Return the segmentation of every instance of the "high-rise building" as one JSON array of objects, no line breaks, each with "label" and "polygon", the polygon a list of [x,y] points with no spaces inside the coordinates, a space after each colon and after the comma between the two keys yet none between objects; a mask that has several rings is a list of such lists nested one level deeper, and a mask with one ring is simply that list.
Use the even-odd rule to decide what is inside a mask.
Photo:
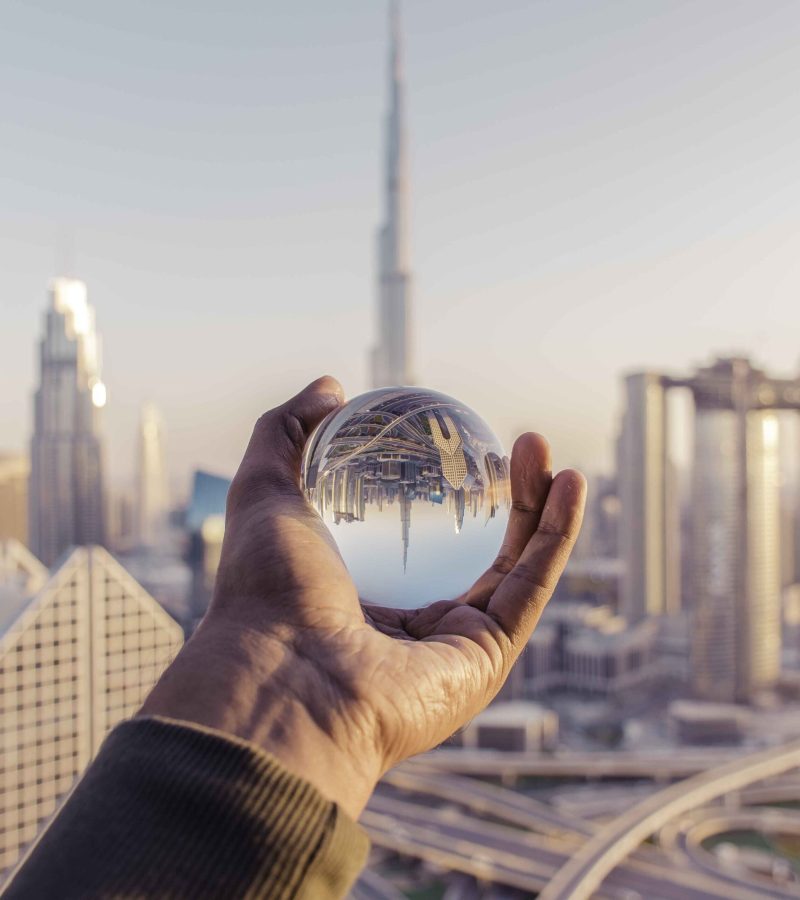
[{"label": "high-rise building", "polygon": [[[114,724],[134,713],[182,644],[183,631],[102,547],[84,547],[74,550],[33,597],[22,590],[12,593],[19,580],[6,581],[0,629],[0,812],[0,882],[8,875],[23,853],[57,809]],[[11,561],[0,572],[22,571],[25,567],[24,547],[0,551],[0,558]]]},{"label": "high-rise building", "polygon": [[227,495],[231,483],[229,479],[203,471],[195,471],[190,499],[186,511],[184,526],[188,541],[186,561],[191,568],[192,580],[190,595],[190,617],[187,623],[187,631],[192,631],[206,611],[212,595],[224,537],[225,515]]},{"label": "high-rise building", "polygon": [[163,442],[163,422],[157,409],[152,403],[142,406],[138,436],[136,502],[136,535],[139,545],[143,547],[156,547],[163,544],[168,518],[168,492],[166,467]]},{"label": "high-rise building", "polygon": [[693,498],[693,562],[692,581],[695,598],[692,638],[692,674],[694,693],[704,700],[745,702],[775,683],[780,671],[781,641],[781,610],[779,438],[778,415],[772,410],[755,408],[754,400],[767,382],[763,375],[744,359],[722,360],[708,369],[700,370],[692,381],[696,410]]},{"label": "high-rise building", "polygon": [[0,454],[0,539],[13,539],[26,543],[28,539],[28,489],[30,469],[29,458],[24,455]]},{"label": "high-rise building", "polygon": [[690,390],[695,406],[691,558],[692,684],[697,698],[720,702],[748,702],[775,684],[781,666],[781,507],[778,439],[780,410],[800,410],[800,379],[774,379],[741,358],[724,358],[686,378],[649,373],[631,376],[627,382],[628,395],[619,453],[619,475],[621,508],[621,549],[626,571],[621,609],[631,620],[670,610],[670,585],[677,583],[676,501],[667,451],[666,391],[675,387]]},{"label": "high-rise building", "polygon": [[384,199],[384,222],[378,231],[378,339],[371,355],[371,378],[374,387],[408,384],[412,383],[411,366],[411,329],[409,253],[408,246],[408,184],[405,124],[405,91],[398,1],[392,0],[390,11],[391,33],[391,48],[389,66],[389,106],[386,122],[386,145]]},{"label": "high-rise building", "polygon": [[96,332],[94,311],[87,301],[86,284],[75,279],[58,278],[51,282],[43,335],[40,345],[40,380],[34,403],[34,429],[31,444],[31,469],[29,511],[29,546],[44,564],[50,566],[71,546],[105,543],[103,458],[100,413],[106,401],[106,390],[101,378],[100,342]]},{"label": "high-rise building", "polygon": [[677,611],[680,604],[680,559],[679,510],[668,453],[667,385],[664,376],[651,372],[631,374],[625,380],[626,404],[618,450],[618,474],[621,510],[619,538],[621,556],[625,564],[621,588],[620,611],[628,621],[635,623],[649,616],[668,614]]}]

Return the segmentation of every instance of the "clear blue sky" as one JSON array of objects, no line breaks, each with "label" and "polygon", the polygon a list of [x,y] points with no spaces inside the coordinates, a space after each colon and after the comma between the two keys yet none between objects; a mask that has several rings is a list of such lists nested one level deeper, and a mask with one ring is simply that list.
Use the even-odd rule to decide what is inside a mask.
[{"label": "clear blue sky", "polygon": [[[419,381],[472,403],[507,443],[518,428],[535,428],[551,436],[558,465],[608,466],[619,407],[618,374],[632,367],[685,368],[719,351],[741,350],[780,373],[794,371],[800,355],[800,109],[800,6],[794,0],[673,2],[482,0],[405,0],[412,181],[412,248]],[[256,415],[321,372],[336,374],[351,394],[364,389],[373,324],[374,227],[378,223],[386,40],[386,4],[364,0],[214,3],[6,0],[0,11],[0,306],[0,448],[22,449],[28,437],[35,356],[47,281],[73,245],[71,269],[87,281],[104,341],[112,474],[117,481],[129,475],[138,404],[152,399],[165,415],[172,472],[179,476],[198,463],[225,472],[234,467]]]}]

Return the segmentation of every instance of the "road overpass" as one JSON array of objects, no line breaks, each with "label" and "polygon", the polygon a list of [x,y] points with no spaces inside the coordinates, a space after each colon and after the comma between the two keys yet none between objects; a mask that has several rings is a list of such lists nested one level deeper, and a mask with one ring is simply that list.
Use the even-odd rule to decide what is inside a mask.
[{"label": "road overpass", "polygon": [[[379,790],[373,797],[361,820],[376,845],[392,851],[483,880],[514,887],[532,893],[540,892],[579,849],[586,836],[575,834],[568,838],[532,833],[487,822],[465,814],[454,808],[437,808],[388,796]],[[642,848],[613,873],[598,896],[617,897],[623,894],[649,900],[760,900],[761,895],[753,891],[732,889],[730,884],[696,871],[678,869],[655,848]]]},{"label": "road overpass", "polygon": [[800,740],[782,746],[738,758],[662,790],[640,802],[590,837],[541,892],[540,900],[585,900],[597,894],[605,880],[640,844],[674,818],[713,801],[724,794],[740,790],[756,782],[775,777],[800,766]]},{"label": "road overpass", "polygon": [[517,792],[475,779],[443,772],[433,772],[417,766],[403,765],[385,774],[381,784],[406,793],[435,798],[448,802],[455,802],[477,813],[535,832],[559,836],[574,834],[586,836],[595,832],[595,826],[576,816],[560,813],[548,804],[526,796]]},{"label": "road overpass", "polygon": [[703,842],[714,836],[733,831],[746,831],[790,835],[796,838],[800,837],[800,816],[797,811],[774,808],[747,808],[731,810],[721,806],[694,811],[673,821],[659,832],[659,844],[681,863],[686,864],[738,885],[748,885],[762,893],[765,898],[775,898],[800,897],[800,883],[789,881],[779,886],[769,874],[760,874],[743,865],[737,871],[725,864],[713,853],[703,847]]},{"label": "road overpass", "polygon": [[614,752],[560,752],[545,754],[537,752],[521,753],[485,750],[440,748],[406,764],[430,772],[444,772],[479,777],[514,777],[531,776],[545,778],[593,779],[610,778],[652,779],[662,781],[687,778],[744,756],[741,751],[721,750],[684,750],[666,753]]}]

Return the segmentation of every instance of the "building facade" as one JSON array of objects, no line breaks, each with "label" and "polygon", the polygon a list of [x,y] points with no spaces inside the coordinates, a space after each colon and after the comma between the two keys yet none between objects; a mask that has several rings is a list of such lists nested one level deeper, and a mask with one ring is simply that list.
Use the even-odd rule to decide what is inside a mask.
[{"label": "building facade", "polygon": [[410,306],[411,278],[409,268],[408,229],[408,183],[405,115],[405,88],[398,2],[394,0],[390,8],[391,44],[389,67],[389,107],[386,120],[386,144],[384,198],[384,222],[379,229],[377,243],[378,266],[377,291],[378,307],[377,326],[377,343],[371,353],[371,371],[372,387],[378,387],[411,384],[411,311]]},{"label": "building facade", "polygon": [[106,400],[106,390],[101,378],[100,342],[96,332],[94,310],[88,303],[85,283],[74,279],[58,278],[51,282],[43,336],[40,343],[39,366],[40,379],[34,402],[34,429],[31,444],[31,468],[29,510],[29,547],[49,567],[72,545],[105,544],[105,504],[101,426],[101,410]]},{"label": "building facade", "polygon": [[0,730],[3,750],[0,756],[0,881],[6,878],[28,846],[53,815],[114,724],[133,714],[183,643],[183,631],[102,547],[83,547],[74,550],[33,597],[18,593],[14,610],[11,596],[4,596],[4,617],[0,624]]},{"label": "building facade", "polygon": [[629,625],[607,607],[584,604],[565,604],[548,609],[543,621],[532,634],[522,658],[527,694],[540,695],[555,691],[568,691],[588,695],[618,697],[651,685],[664,676],[656,648],[658,628],[654,619]]}]

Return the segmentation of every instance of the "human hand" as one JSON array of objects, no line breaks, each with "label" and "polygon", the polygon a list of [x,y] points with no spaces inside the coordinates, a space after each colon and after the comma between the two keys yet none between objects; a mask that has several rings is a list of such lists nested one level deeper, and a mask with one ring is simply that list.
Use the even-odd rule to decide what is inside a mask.
[{"label": "human hand", "polygon": [[146,701],[141,714],[168,716],[210,726],[258,744],[357,818],[382,774],[401,760],[436,746],[480,711],[497,693],[532,632],[560,576],[580,528],[585,496],[584,476],[570,469],[551,477],[549,447],[541,436],[526,433],[516,441],[511,459],[512,508],[504,541],[495,562],[464,596],[416,610],[396,610],[362,604],[330,533],[300,491],[300,465],[304,445],[315,426],[343,401],[337,381],[325,376],[259,420],[228,496],[225,535],[213,602],[205,619]]}]

